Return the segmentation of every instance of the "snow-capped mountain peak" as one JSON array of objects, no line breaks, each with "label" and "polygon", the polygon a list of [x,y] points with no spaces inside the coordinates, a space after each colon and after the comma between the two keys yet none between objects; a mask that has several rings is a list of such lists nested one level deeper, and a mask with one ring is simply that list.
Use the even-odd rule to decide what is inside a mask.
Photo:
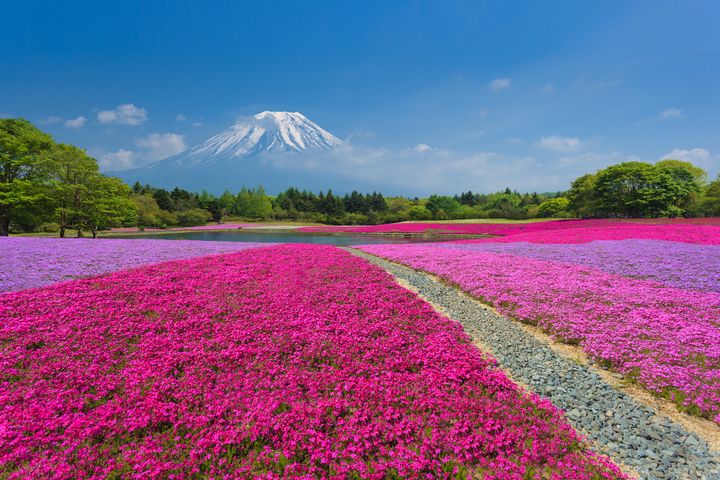
[{"label": "snow-capped mountain peak", "polygon": [[264,111],[253,116],[239,119],[236,123],[224,131],[212,137],[200,145],[188,151],[157,163],[179,165],[207,163],[220,159],[228,159],[269,152],[333,151],[342,146],[343,142],[298,112],[280,112]]}]

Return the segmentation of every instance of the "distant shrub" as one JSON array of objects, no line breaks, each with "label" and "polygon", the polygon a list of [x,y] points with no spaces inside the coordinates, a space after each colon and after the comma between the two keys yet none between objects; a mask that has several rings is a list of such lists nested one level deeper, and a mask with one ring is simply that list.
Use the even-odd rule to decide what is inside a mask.
[{"label": "distant shrub", "polygon": [[176,215],[179,226],[195,226],[204,225],[212,218],[212,214],[206,210],[198,208],[193,208],[186,210],[177,212]]},{"label": "distant shrub", "polygon": [[58,232],[60,228],[58,224],[55,222],[46,222],[41,224],[34,229],[35,232],[42,233],[53,233]]}]

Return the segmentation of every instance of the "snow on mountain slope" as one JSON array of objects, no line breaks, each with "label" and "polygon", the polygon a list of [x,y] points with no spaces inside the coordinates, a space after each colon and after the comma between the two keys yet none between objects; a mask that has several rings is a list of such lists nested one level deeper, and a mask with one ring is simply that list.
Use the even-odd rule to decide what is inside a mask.
[{"label": "snow on mountain slope", "polygon": [[150,166],[152,168],[160,165],[187,166],[204,164],[236,157],[244,157],[264,152],[284,152],[329,151],[335,150],[342,146],[343,142],[298,112],[275,112],[265,111],[247,119],[243,119],[219,134],[212,137],[200,145],[182,153],[157,162]]}]

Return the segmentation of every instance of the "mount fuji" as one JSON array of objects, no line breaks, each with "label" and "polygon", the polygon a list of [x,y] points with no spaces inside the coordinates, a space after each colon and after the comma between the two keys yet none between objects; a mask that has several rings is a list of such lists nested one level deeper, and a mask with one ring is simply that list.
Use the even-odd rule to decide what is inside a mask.
[{"label": "mount fuji", "polygon": [[276,192],[291,186],[312,189],[325,189],[335,187],[338,179],[318,172],[311,173],[297,167],[319,155],[330,155],[340,150],[345,145],[342,141],[298,112],[276,112],[266,111],[247,118],[239,119],[235,124],[193,148],[141,168],[111,173],[130,183],[137,181],[165,188],[179,187],[191,190],[207,190],[213,192],[220,192],[226,189],[233,191],[243,186],[251,187],[262,183],[269,192]]}]

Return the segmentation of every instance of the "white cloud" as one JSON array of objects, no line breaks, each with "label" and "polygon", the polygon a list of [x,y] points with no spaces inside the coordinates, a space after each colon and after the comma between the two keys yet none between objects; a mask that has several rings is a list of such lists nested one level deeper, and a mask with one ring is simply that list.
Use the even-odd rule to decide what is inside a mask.
[{"label": "white cloud", "polygon": [[581,142],[579,138],[558,136],[556,135],[546,137],[542,137],[535,143],[536,147],[546,150],[561,152],[568,152],[577,150],[581,147]]},{"label": "white cloud", "polygon": [[660,157],[659,160],[668,159],[674,159],[686,161],[701,166],[711,166],[712,162],[712,158],[710,153],[708,150],[701,148],[694,148],[690,149],[676,149]]},{"label": "white cloud", "polygon": [[658,119],[663,120],[667,120],[671,119],[676,118],[680,119],[685,117],[684,112],[680,109],[672,107],[674,108],[669,108],[664,110],[659,114]]},{"label": "white cloud", "polygon": [[58,116],[49,116],[39,122],[42,125],[48,125],[60,123],[61,123],[64,119]]},{"label": "white cloud", "polygon": [[186,121],[187,119],[186,115],[180,113],[176,115],[175,119],[178,121]]},{"label": "white cloud", "polygon": [[98,121],[103,124],[109,124],[130,125],[135,126],[143,124],[147,121],[147,111],[143,108],[136,107],[134,104],[123,104],[111,110],[100,111],[97,115]]},{"label": "white cloud", "polygon": [[77,129],[83,127],[87,121],[87,118],[83,116],[78,116],[77,118],[73,119],[69,119],[64,122],[65,129],[66,128]]},{"label": "white cloud", "polygon": [[575,168],[569,168],[554,161],[545,163],[532,156],[507,155],[491,151],[467,152],[448,150],[436,147],[418,154],[416,146],[397,150],[373,148],[346,144],[342,149],[331,153],[299,156],[290,154],[267,156],[264,163],[278,170],[278,175],[291,175],[295,172],[304,172],[308,179],[315,175],[332,175],[338,185],[368,185],[393,194],[401,193],[415,195],[436,193],[449,194],[469,189],[480,192],[492,192],[509,185],[523,191],[543,191],[566,188],[572,180],[581,174],[597,169],[591,164]]},{"label": "white cloud", "polygon": [[162,159],[186,150],[187,146],[184,139],[184,135],[169,133],[155,133],[147,136],[136,141],[136,145],[147,150],[143,156],[145,159],[153,161]]},{"label": "white cloud", "polygon": [[511,145],[521,145],[525,143],[525,139],[518,137],[506,137],[504,140],[505,143]]},{"label": "white cloud", "polygon": [[497,92],[501,91],[510,87],[512,83],[511,78],[499,78],[491,81],[489,85],[492,91]]},{"label": "white cloud", "polygon": [[98,161],[102,170],[126,170],[134,167],[134,152],[124,149],[120,149],[115,152],[106,153],[99,155]]},{"label": "white cloud", "polygon": [[433,150],[431,146],[422,143],[417,145],[412,149],[416,152],[420,153],[427,152]]},{"label": "white cloud", "polygon": [[199,127],[203,125],[203,123],[198,121],[194,122],[192,124],[193,127]]}]

